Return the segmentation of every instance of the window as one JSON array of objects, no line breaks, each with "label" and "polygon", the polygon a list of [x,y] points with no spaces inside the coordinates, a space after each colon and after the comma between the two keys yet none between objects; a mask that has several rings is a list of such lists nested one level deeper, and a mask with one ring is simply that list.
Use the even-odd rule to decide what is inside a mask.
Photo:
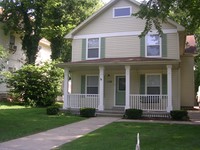
[{"label": "window", "polygon": [[159,75],[147,75],[146,78],[147,81],[146,86],[146,90],[147,94],[150,94],[155,95],[160,94],[161,84],[161,76]]},{"label": "window", "polygon": [[86,89],[87,89],[86,93],[89,94],[98,94],[98,85],[99,81],[98,83],[99,79],[98,81],[98,76],[87,76],[87,82],[86,87],[87,85]]},{"label": "window", "polygon": [[146,56],[149,57],[161,57],[161,39],[159,35],[157,34],[151,34],[146,36],[146,42],[147,40],[146,45]]},{"label": "window", "polygon": [[92,39],[88,39],[88,46],[87,57],[88,59],[99,58],[99,48],[100,50],[99,45],[100,45],[99,42],[99,38],[90,38]]},{"label": "window", "polygon": [[125,7],[118,7],[113,9],[113,18],[124,17],[130,17],[131,15],[131,7],[129,6]]}]

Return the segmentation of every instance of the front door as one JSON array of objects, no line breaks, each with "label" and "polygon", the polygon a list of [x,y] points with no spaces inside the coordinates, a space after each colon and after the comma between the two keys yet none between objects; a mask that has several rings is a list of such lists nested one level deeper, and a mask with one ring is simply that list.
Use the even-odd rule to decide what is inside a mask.
[{"label": "front door", "polygon": [[125,80],[125,76],[116,76],[116,87],[115,91],[116,95],[115,93],[116,104],[115,102],[116,106],[125,106],[125,86],[126,88],[125,83],[126,83]]}]

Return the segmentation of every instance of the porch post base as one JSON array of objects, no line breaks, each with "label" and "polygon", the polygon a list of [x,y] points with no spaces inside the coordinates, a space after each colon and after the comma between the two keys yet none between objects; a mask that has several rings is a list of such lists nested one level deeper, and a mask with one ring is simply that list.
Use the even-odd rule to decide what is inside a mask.
[{"label": "porch post base", "polygon": [[167,111],[168,113],[173,110],[171,106],[169,107],[167,107]]},{"label": "porch post base", "polygon": [[99,105],[98,108],[99,111],[104,111],[104,106],[103,105]]},{"label": "porch post base", "polygon": [[130,109],[130,106],[125,106],[125,110],[128,109]]}]

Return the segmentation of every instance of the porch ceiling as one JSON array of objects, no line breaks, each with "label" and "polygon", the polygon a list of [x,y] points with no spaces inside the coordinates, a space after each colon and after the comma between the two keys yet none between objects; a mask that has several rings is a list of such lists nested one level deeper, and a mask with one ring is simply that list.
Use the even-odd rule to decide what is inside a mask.
[{"label": "porch ceiling", "polygon": [[152,58],[139,57],[126,57],[122,58],[107,58],[91,60],[79,61],[75,62],[63,63],[58,64],[57,66],[63,68],[68,68],[71,70],[83,70],[88,69],[86,70],[92,69],[93,70],[100,69],[97,67],[102,66],[106,67],[106,69],[114,69],[112,70],[119,69],[124,69],[124,66],[130,66],[134,68],[135,69],[157,69],[166,68],[166,65],[172,65],[174,69],[175,68],[178,68],[180,63],[180,61],[179,60],[171,59]]}]

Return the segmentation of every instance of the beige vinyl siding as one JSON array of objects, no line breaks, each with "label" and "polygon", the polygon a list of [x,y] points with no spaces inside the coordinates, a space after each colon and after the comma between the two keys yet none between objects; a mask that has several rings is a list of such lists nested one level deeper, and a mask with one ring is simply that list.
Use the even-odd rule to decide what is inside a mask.
[{"label": "beige vinyl siding", "polygon": [[195,102],[195,96],[194,98],[195,93],[194,86],[194,72],[193,68],[194,64],[194,60],[193,56],[185,56],[181,57],[181,106],[194,106]]},{"label": "beige vinyl siding", "polygon": [[82,51],[82,40],[78,39],[75,40],[75,38],[72,43],[72,61],[81,61]]},{"label": "beige vinyl siding", "polygon": [[140,40],[138,36],[127,36],[125,37],[114,37],[106,38],[106,48],[105,57],[107,58],[124,57],[138,57],[140,54]]},{"label": "beige vinyl siding", "polygon": [[179,56],[179,45],[178,34],[176,33],[172,33],[174,34],[167,34],[167,42],[168,56],[169,59],[180,59]]},{"label": "beige vinyl siding", "polygon": [[[113,18],[113,8],[115,7],[132,6],[133,13],[135,13],[139,10],[138,6],[137,6],[130,2],[126,1],[120,1],[117,3],[112,7],[111,7],[106,11],[95,19],[90,22],[90,23],[77,33],[76,32],[76,36],[79,35],[95,34],[104,33],[122,32],[139,31],[143,31],[144,29],[145,24],[145,20],[139,19],[133,16],[129,17],[119,18]],[[174,29],[176,28],[172,25],[168,23],[163,23],[162,27],[164,28],[162,29]],[[154,26],[153,29],[155,29]]]}]

